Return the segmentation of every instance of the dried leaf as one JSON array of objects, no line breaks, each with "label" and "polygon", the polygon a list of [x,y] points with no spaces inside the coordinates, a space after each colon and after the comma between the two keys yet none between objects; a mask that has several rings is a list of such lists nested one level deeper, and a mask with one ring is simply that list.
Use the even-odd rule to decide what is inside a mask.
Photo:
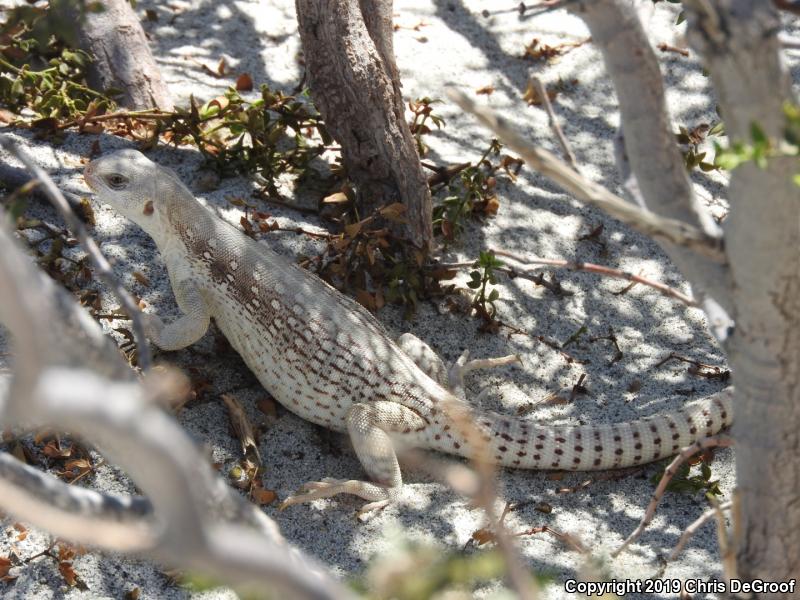
[{"label": "dried leaf", "polygon": [[20,443],[16,443],[13,447],[11,453],[15,458],[25,464],[29,464],[23,447]]},{"label": "dried leaf", "polygon": [[0,581],[4,582],[8,582],[12,581],[17,578],[9,575],[10,570],[12,566],[12,563],[10,559],[4,556],[0,556]]},{"label": "dried leaf", "polygon": [[495,90],[494,86],[492,85],[487,85],[477,89],[475,92],[478,95],[491,95]]},{"label": "dried leaf", "polygon": [[[533,83],[529,82],[525,92],[523,95],[523,99],[530,105],[534,105],[538,106],[542,104],[543,100],[541,99],[537,90]],[[558,91],[553,89],[546,89],[547,98],[552,102],[558,94]]]},{"label": "dried leaf", "polygon": [[472,540],[479,545],[483,545],[487,543],[493,542],[496,538],[495,534],[490,529],[486,528],[482,528],[473,532],[471,536]]},{"label": "dried leaf", "polygon": [[235,89],[238,91],[251,91],[253,88],[253,81],[251,77],[248,73],[242,73],[237,77],[235,85]]},{"label": "dried leaf", "polygon": [[356,300],[363,306],[371,311],[375,311],[377,308],[374,295],[362,289],[356,290]]},{"label": "dried leaf", "polygon": [[406,212],[407,208],[404,204],[398,202],[386,206],[379,209],[379,213],[385,218],[390,221],[398,223],[405,223],[406,221],[402,215]]},{"label": "dried leaf", "polygon": [[138,271],[134,271],[132,274],[136,281],[145,287],[150,287],[150,281],[145,275]]},{"label": "dried leaf", "polygon": [[67,584],[71,587],[75,587],[77,585],[78,579],[77,575],[73,568],[72,563],[68,561],[60,561],[58,564],[58,568],[60,573],[64,579]]},{"label": "dried leaf", "polygon": [[42,451],[47,457],[52,458],[69,458],[72,454],[72,448],[69,446],[63,448],[58,445],[55,441],[51,441],[44,447]]},{"label": "dried leaf", "polygon": [[227,394],[223,394],[222,398],[228,409],[232,427],[238,440],[239,439],[244,456],[254,455],[259,463],[261,461],[255,437],[253,428],[240,402],[234,396]]},{"label": "dried leaf", "polygon": [[252,492],[252,498],[257,504],[261,506],[273,503],[277,499],[277,495],[275,491],[257,487]]},{"label": "dried leaf", "polygon": [[347,225],[344,227],[345,233],[349,238],[355,237],[361,230],[363,225],[363,221],[359,221],[359,222]]},{"label": "dried leaf", "polygon": [[346,203],[350,201],[347,195],[343,192],[337,192],[323,198],[322,202],[325,204],[337,204]]},{"label": "dried leaf", "polygon": [[224,110],[230,103],[229,99],[225,96],[219,96],[208,102],[209,106],[217,106],[220,111]]},{"label": "dried leaf", "polygon": [[84,222],[93,227],[96,225],[95,215],[91,204],[88,198],[81,198],[79,206],[79,215]]},{"label": "dried leaf", "polygon": [[74,469],[82,470],[86,470],[91,468],[91,463],[86,459],[80,458],[82,459],[74,459],[70,460],[65,463],[65,469],[71,470]]},{"label": "dried leaf", "polygon": [[500,203],[496,196],[493,196],[487,200],[484,210],[484,213],[488,215],[496,215],[498,211]]},{"label": "dried leaf", "polygon": [[124,600],[139,600],[141,591],[139,587],[135,587],[124,594]]},{"label": "dried leaf", "polygon": [[277,406],[274,400],[270,398],[265,397],[258,401],[257,404],[258,409],[264,414],[270,417],[277,417]]}]

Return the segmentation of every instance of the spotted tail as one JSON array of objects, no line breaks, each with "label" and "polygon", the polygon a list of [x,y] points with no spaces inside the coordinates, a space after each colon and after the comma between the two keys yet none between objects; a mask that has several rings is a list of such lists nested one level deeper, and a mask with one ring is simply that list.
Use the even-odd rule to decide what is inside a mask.
[{"label": "spotted tail", "polygon": [[[732,387],[714,395],[691,403],[677,411],[616,424],[569,426],[541,426],[528,419],[512,418],[495,413],[478,413],[471,415],[472,422],[477,424],[490,455],[497,464],[513,468],[587,471],[629,467],[643,464],[674,455],[699,439],[713,435],[732,424]],[[464,429],[456,424],[437,434],[429,445],[434,449],[470,458],[474,450]]]}]

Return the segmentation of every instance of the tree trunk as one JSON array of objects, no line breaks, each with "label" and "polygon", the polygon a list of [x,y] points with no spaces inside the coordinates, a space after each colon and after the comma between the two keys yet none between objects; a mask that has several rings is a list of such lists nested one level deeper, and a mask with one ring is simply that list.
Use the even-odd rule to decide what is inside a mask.
[{"label": "tree trunk", "polygon": [[[724,223],[727,250],[733,279],[736,331],[728,346],[737,395],[734,435],[737,446],[737,472],[742,518],[737,553],[738,575],[746,580],[787,581],[800,573],[800,364],[800,188],[791,180],[799,171],[796,157],[770,158],[764,170],[749,162],[732,171],[729,189],[731,213]],[[705,59],[717,93],[726,130],[731,142],[752,143],[751,128],[755,123],[771,141],[782,140],[786,125],[783,102],[797,103],[791,92],[791,82],[780,56],[780,20],[769,2],[742,0],[718,0],[712,4],[689,1],[690,41]]]},{"label": "tree trunk", "polygon": [[419,248],[428,248],[432,237],[431,197],[412,136],[404,115],[404,107],[392,44],[391,0],[295,0],[310,90],[332,136],[340,143],[345,166],[356,187],[358,208],[362,217],[372,213],[375,208],[397,202],[405,204],[407,224],[399,233]]},{"label": "tree trunk", "polygon": [[78,26],[80,47],[93,57],[94,61],[88,71],[87,77],[90,87],[101,92],[111,88],[122,91],[121,106],[132,109],[158,108],[164,110],[173,110],[173,102],[150,50],[147,39],[139,21],[128,0],[102,0],[104,10],[100,12],[88,12]]}]

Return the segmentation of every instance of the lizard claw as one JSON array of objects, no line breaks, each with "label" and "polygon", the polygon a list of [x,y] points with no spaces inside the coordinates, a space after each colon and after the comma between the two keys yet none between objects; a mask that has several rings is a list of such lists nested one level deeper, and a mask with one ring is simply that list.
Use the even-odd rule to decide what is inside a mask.
[{"label": "lizard claw", "polygon": [[352,494],[371,501],[360,509],[357,514],[361,515],[384,508],[390,504],[391,500],[389,489],[385,487],[371,482],[355,480],[348,480],[329,478],[318,481],[305,483],[295,494],[288,497],[278,506],[281,511],[292,505],[308,502],[319,499],[332,497],[341,494]]}]

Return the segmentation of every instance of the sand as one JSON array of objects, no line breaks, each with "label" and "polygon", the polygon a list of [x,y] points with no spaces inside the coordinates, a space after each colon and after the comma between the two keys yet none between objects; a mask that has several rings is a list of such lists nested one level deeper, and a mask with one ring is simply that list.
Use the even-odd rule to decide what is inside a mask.
[{"label": "sand", "polygon": [[[470,376],[471,397],[488,388],[482,406],[512,413],[533,403],[530,418],[553,424],[612,423],[666,411],[722,389],[723,383],[690,375],[684,363],[654,366],[672,352],[725,368],[724,357],[706,330],[703,313],[640,285],[618,295],[626,283],[586,273],[555,272],[571,296],[559,297],[527,280],[500,278],[499,318],[530,335],[481,334],[478,321],[424,302],[411,320],[403,320],[401,308],[387,307],[378,314],[393,336],[409,330],[432,345],[448,362],[467,347],[476,358],[519,353],[524,364]],[[521,59],[525,47],[535,38],[550,46],[587,39],[584,24],[562,11],[521,17],[509,1],[507,10],[484,17],[479,1],[405,0],[395,2],[395,48],[405,96],[444,98],[448,85],[470,92],[491,85],[495,92],[478,98],[518,124],[520,131],[548,149],[559,152],[543,111],[522,101],[529,72],[535,72],[548,86],[565,81],[567,89],[556,96],[555,110],[585,175],[619,192],[611,146],[618,120],[614,93],[596,49],[588,42],[547,63]],[[654,489],[651,478],[660,467],[653,465],[621,477],[581,473],[555,478],[550,473],[502,471],[498,478],[505,500],[524,504],[506,518],[514,533],[545,525],[575,537],[590,551],[590,557],[579,554],[548,534],[522,535],[517,542],[528,569],[547,577],[546,598],[572,598],[563,582],[594,572],[622,580],[652,578],[686,526],[708,506],[701,494],[669,493],[644,536],[626,553],[613,561],[608,555],[637,524]],[[233,75],[219,79],[204,72],[224,57],[232,73],[248,72],[256,82],[291,91],[303,76],[297,60],[300,49],[292,2],[156,2],[139,0],[136,12],[153,9],[159,20],[144,22],[161,70],[178,103],[215,97],[233,82]],[[689,292],[688,285],[655,244],[595,210],[585,207],[526,167],[515,182],[499,177],[497,218],[469,224],[461,240],[442,252],[447,261],[468,261],[487,248],[501,248],[524,255],[595,262],[641,274]],[[362,501],[346,496],[278,512],[275,504],[265,507],[290,541],[317,558],[343,579],[358,578],[370,562],[391,552],[400,537],[459,551],[482,525],[482,513],[419,467],[406,468],[403,500],[363,523],[354,516]],[[157,356],[210,383],[203,395],[180,412],[179,421],[219,461],[230,467],[240,456],[219,394],[234,393],[257,424],[266,420],[256,403],[267,396],[235,353],[218,351],[212,332],[188,350]],[[0,585],[1,598],[117,598],[137,587],[141,598],[232,597],[225,588],[194,594],[172,583],[154,563],[89,552],[73,562],[88,591],[67,588],[51,560],[39,559],[13,573],[20,575],[13,585]],[[265,465],[264,485],[284,498],[304,482],[328,476],[358,478],[364,475],[347,439],[308,424],[280,407],[258,440]],[[127,286],[168,319],[178,314],[164,268],[150,239],[107,207],[95,205],[97,224],[94,234]],[[675,129],[714,122],[714,100],[695,56],[658,52]],[[103,152],[132,145],[130,141],[113,137],[69,134],[62,145],[28,140],[36,157],[65,188],[87,195],[79,161],[97,139]],[[447,101],[436,107],[447,127],[428,136],[430,162],[441,164],[476,159],[488,144],[488,133]],[[713,524],[704,526],[662,577],[711,581],[722,576]],[[216,190],[196,193],[219,216],[238,226],[241,210],[227,201],[231,196],[249,198],[256,185],[244,178],[223,179]],[[159,148],[150,158],[175,169],[191,185],[203,171],[201,157],[189,148]],[[681,44],[676,5],[659,3],[648,25],[653,43]],[[716,216],[725,214],[724,174],[694,174],[693,182]],[[291,233],[274,232],[263,241],[289,257],[318,250],[318,244]],[[735,485],[733,451],[718,451],[711,469],[727,499]],[[325,226],[318,219],[286,208],[259,205],[282,225]],[[113,467],[102,467],[90,485],[99,489],[131,491],[131,483]],[[553,393],[571,389],[583,373],[588,392],[567,403],[539,403]],[[15,546],[23,557],[43,550],[48,538],[35,531]],[[582,362],[570,362],[539,338],[564,343],[583,326],[587,332],[565,349]],[[0,555],[7,554],[14,537],[7,519],[0,540]],[[482,598],[501,592],[501,583],[492,581],[477,590]],[[602,336],[615,335],[623,358],[614,362],[615,348]],[[133,278],[132,271],[142,272],[152,284],[147,288]],[[579,239],[602,223],[600,239]],[[55,221],[49,210],[37,204],[32,210]],[[105,293],[104,306],[115,307],[117,302]],[[675,597],[666,593],[630,597]],[[544,502],[552,512],[536,510]]]}]

